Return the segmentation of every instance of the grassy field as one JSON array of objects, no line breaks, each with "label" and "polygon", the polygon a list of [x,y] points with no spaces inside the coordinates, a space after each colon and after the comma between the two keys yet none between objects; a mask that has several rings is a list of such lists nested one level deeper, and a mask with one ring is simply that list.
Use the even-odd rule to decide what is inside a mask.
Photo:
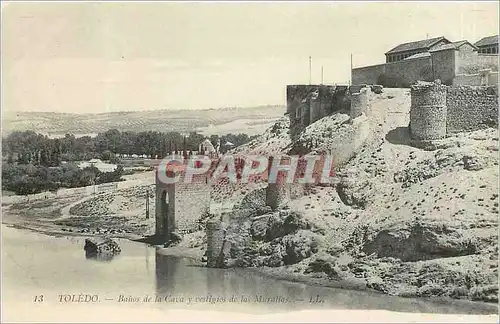
[{"label": "grassy field", "polygon": [[259,107],[210,109],[204,110],[166,110],[148,111],[118,112],[94,114],[75,114],[40,112],[22,112],[4,111],[2,123],[3,137],[14,131],[34,130],[52,137],[58,137],[68,133],[82,136],[91,135],[111,129],[117,129],[121,131],[158,131],[167,132],[172,131],[185,132],[196,131],[208,135],[217,134],[238,133],[243,132],[251,135],[260,134],[285,112],[285,106],[257,106]]}]

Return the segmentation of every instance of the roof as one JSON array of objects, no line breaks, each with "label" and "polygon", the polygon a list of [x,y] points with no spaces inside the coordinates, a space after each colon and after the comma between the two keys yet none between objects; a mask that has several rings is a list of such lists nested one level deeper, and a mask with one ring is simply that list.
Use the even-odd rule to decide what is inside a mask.
[{"label": "roof", "polygon": [[443,40],[450,42],[445,37],[441,36],[442,37],[431,38],[429,39],[412,42],[400,44],[389,51],[384,54],[390,54],[409,51],[421,49],[428,49],[439,42]]},{"label": "roof", "polygon": [[432,55],[428,52],[424,52],[422,53],[418,53],[413,55],[406,58],[404,59],[406,60],[418,58],[422,57],[426,57]]},{"label": "roof", "polygon": [[493,35],[495,36],[491,36],[485,37],[480,40],[474,44],[477,47],[487,46],[490,45],[494,45],[499,43],[499,36],[497,35]]},{"label": "roof", "polygon": [[206,150],[210,152],[214,152],[215,150],[214,146],[213,145],[210,141],[209,139],[205,139],[200,145],[204,146]]},{"label": "roof", "polygon": [[430,50],[430,52],[434,52],[438,51],[449,50],[451,49],[456,50],[465,44],[469,44],[471,46],[475,49],[477,49],[478,48],[466,40],[461,40],[463,41],[459,41],[453,42],[448,44],[440,45]]}]

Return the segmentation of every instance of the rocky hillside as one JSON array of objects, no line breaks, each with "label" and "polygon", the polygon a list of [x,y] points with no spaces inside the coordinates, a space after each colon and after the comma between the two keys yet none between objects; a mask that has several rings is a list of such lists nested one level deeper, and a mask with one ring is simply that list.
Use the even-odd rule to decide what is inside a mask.
[{"label": "rocky hillside", "polygon": [[[338,171],[338,185],[312,187],[307,195],[290,201],[278,210],[272,211],[264,205],[263,190],[251,192],[235,209],[228,233],[234,242],[228,265],[239,266],[267,266],[283,273],[297,274],[334,281],[351,281],[385,293],[403,296],[443,296],[497,302],[498,282],[498,130],[492,129],[460,134],[423,149],[410,146],[408,131],[410,100],[409,91],[401,89],[385,89],[383,94],[372,95],[367,115],[369,138]],[[311,152],[336,146],[343,128],[347,127],[345,115],[340,114],[324,118],[306,128],[296,141],[290,142],[286,119],[281,120],[257,139],[237,149],[238,153],[251,154],[289,153],[301,146]]]}]

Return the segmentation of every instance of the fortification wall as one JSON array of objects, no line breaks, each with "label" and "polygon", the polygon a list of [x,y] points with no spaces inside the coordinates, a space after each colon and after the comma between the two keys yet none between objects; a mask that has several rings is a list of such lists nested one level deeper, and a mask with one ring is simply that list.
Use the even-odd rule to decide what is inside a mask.
[{"label": "fortification wall", "polygon": [[446,135],[446,86],[440,84],[430,83],[420,83],[411,87],[411,98],[410,121],[411,135],[413,139],[422,140],[431,140],[444,138]]},{"label": "fortification wall", "polygon": [[175,199],[174,203],[176,228],[178,232],[190,232],[196,228],[196,221],[201,217],[203,213],[208,212],[210,207],[210,185],[203,183],[177,183],[175,191]]},{"label": "fortification wall", "polygon": [[447,133],[451,134],[466,131],[472,131],[498,125],[498,97],[495,93],[494,89],[490,87],[478,86],[454,86],[448,88],[446,100],[447,108]]},{"label": "fortification wall", "polygon": [[369,84],[379,84],[379,77],[386,73],[385,67],[386,69],[386,64],[377,64],[379,65],[365,66],[366,67],[353,68],[352,73],[352,85]]},{"label": "fortification wall", "polygon": [[207,251],[206,249],[207,257],[207,267],[221,267],[220,261],[220,257],[224,257],[220,254],[223,253],[223,247],[225,235],[222,222],[219,220],[212,220],[207,223],[206,229],[207,243]]},{"label": "fortification wall", "polygon": [[[285,204],[290,198],[290,189],[292,184],[286,183],[286,179],[288,175],[288,172],[282,171],[277,172],[276,179],[270,178],[270,172],[273,167],[273,163],[279,163],[274,161],[279,157],[268,157],[268,165],[267,169],[268,173],[268,184],[266,190],[266,205],[271,207],[273,210],[277,209],[280,205]],[[291,160],[289,156],[279,156],[280,160],[279,164],[282,165],[290,164]],[[294,175],[294,179],[296,177],[297,171]]]},{"label": "fortification wall", "polygon": [[382,64],[352,69],[352,81],[353,85],[366,84],[379,84],[388,87],[394,87],[407,88],[412,84],[419,80],[430,81],[433,77],[432,72],[431,55],[417,58],[401,60],[401,61]]},{"label": "fortification wall", "polygon": [[467,132],[489,127],[498,127],[498,92],[496,87],[478,86],[467,86],[463,85],[455,86],[445,86],[438,83],[429,83],[425,82],[412,86],[411,91],[410,129],[411,137],[416,140],[434,140],[441,139],[450,134],[462,132]]},{"label": "fortification wall", "polygon": [[366,87],[362,87],[358,93],[351,93],[350,102],[351,100],[350,111],[350,117],[353,119],[367,113],[368,101],[368,97],[370,90],[370,88]]},{"label": "fortification wall", "polygon": [[476,86],[480,86],[482,81],[482,75],[478,73],[476,74],[457,74],[454,79],[453,81],[453,85],[463,85]]},{"label": "fortification wall", "polygon": [[489,71],[480,73],[470,74],[457,74],[453,81],[453,85],[467,85],[471,86],[492,85],[498,85],[498,72],[492,72],[490,69]]},{"label": "fortification wall", "polygon": [[[390,87],[406,88],[420,80],[427,81],[433,80],[432,67],[430,55],[412,59],[407,59],[397,62],[387,63],[385,81],[379,84]],[[435,79],[440,77],[436,74]]]},{"label": "fortification wall", "polygon": [[333,106],[335,102],[334,97],[335,99],[336,87],[334,86],[325,85],[321,85],[315,90],[315,94],[311,97],[310,112],[310,118],[309,122],[312,123],[326,116],[334,110]]},{"label": "fortification wall", "polygon": [[479,54],[475,52],[457,59],[455,70],[455,74],[473,74],[477,73],[481,70],[487,69],[491,69],[493,71],[498,71],[498,64],[499,56],[495,54]]},{"label": "fortification wall", "polygon": [[443,84],[448,85],[452,85],[455,74],[455,64],[456,55],[460,52],[454,49],[446,50],[431,52],[431,70],[426,79],[421,79],[425,81],[430,81],[436,79],[440,79]]},{"label": "fortification wall", "polygon": [[370,135],[370,126],[366,115],[362,115],[352,120],[350,124],[345,124],[338,130],[333,135],[335,139],[329,147],[327,152],[332,155],[334,159],[332,164],[337,168],[343,165],[350,160],[366,141]]},{"label": "fortification wall", "polygon": [[347,95],[348,86],[326,85],[287,85],[287,112],[289,115],[291,123],[291,129],[294,133],[304,127],[330,114],[335,111],[346,108],[345,98]]}]

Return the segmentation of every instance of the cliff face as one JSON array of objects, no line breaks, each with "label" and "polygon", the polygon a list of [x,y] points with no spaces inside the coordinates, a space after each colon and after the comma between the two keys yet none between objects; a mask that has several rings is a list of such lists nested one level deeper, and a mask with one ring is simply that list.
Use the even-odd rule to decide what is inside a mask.
[{"label": "cliff face", "polygon": [[[406,296],[445,296],[487,301],[497,301],[498,210],[498,130],[490,128],[470,133],[460,133],[422,149],[410,146],[409,128],[410,91],[399,89],[386,89],[383,94],[370,95],[363,128],[350,123],[347,115],[337,114],[324,118],[310,125],[291,142],[282,122],[252,142],[238,149],[240,153],[306,153],[330,150],[337,155],[348,149],[353,153],[342,157],[337,172],[339,181],[336,185],[310,187],[305,195],[291,200],[274,211],[266,210],[263,198],[254,192],[248,206],[238,205],[232,210],[239,226],[234,226],[232,237],[246,237],[233,245],[233,253],[228,256],[228,266],[262,266],[275,267],[284,273],[300,274],[330,280],[350,280],[362,283],[366,287],[390,294]],[[344,134],[355,129],[352,133],[365,138],[358,145],[341,147]]]}]

